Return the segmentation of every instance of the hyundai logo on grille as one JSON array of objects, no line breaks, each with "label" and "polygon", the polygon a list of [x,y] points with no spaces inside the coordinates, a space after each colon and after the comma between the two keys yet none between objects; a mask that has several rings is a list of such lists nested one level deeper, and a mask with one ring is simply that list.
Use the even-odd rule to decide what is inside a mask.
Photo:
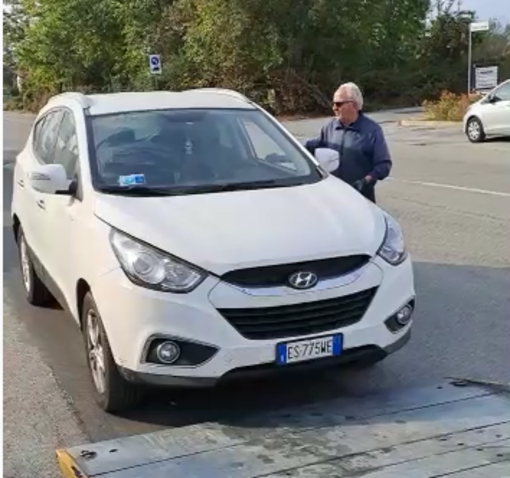
[{"label": "hyundai logo on grille", "polygon": [[308,289],[313,287],[317,284],[318,280],[317,275],[311,272],[296,272],[289,276],[288,281],[291,287],[298,289]]}]

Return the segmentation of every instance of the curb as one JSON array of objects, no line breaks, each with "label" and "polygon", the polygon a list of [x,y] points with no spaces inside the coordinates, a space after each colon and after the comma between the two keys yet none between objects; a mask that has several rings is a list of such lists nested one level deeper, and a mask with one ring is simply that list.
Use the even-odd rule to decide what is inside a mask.
[{"label": "curb", "polygon": [[399,126],[411,126],[432,127],[462,127],[462,121],[441,121],[437,120],[417,119],[410,119],[408,120],[399,120],[398,122]]},{"label": "curb", "polygon": [[17,110],[3,109],[3,115],[15,115],[19,117],[24,118],[30,119],[35,118],[36,114],[30,111],[26,110]]}]

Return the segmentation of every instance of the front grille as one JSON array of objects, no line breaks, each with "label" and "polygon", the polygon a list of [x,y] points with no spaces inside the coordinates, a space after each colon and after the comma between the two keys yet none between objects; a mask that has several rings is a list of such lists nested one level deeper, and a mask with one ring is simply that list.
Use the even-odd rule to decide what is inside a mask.
[{"label": "front grille", "polygon": [[293,273],[303,271],[315,273],[318,277],[319,281],[341,276],[349,273],[361,267],[370,261],[370,255],[352,255],[297,263],[256,267],[231,271],[223,275],[221,279],[226,282],[243,287],[262,287],[281,286],[287,284],[288,277]]},{"label": "front grille", "polygon": [[354,324],[361,320],[369,306],[378,288],[372,288],[353,294],[326,300],[274,307],[239,309],[233,309],[223,308],[218,310],[225,318],[240,334],[249,339],[258,340],[285,338],[320,333]]}]

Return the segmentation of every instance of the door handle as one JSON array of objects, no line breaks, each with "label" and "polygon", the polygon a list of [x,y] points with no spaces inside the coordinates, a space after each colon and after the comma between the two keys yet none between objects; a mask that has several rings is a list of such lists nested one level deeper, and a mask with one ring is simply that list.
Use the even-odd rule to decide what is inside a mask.
[{"label": "door handle", "polygon": [[23,188],[24,188],[25,184],[24,185],[24,181],[23,179],[19,179],[17,182],[20,187]]},{"label": "door handle", "polygon": [[37,202],[37,206],[42,209],[46,209],[46,205],[44,200],[43,199],[39,199],[35,202]]}]

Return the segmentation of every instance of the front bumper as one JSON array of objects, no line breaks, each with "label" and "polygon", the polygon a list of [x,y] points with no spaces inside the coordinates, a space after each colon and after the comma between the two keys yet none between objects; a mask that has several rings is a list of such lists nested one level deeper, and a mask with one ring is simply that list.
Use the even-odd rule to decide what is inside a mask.
[{"label": "front bumper", "polygon": [[231,370],[220,377],[206,377],[165,375],[134,371],[122,367],[118,367],[125,380],[141,385],[183,388],[210,388],[222,383],[259,378],[285,374],[307,373],[319,369],[354,363],[361,360],[382,359],[396,352],[406,345],[411,338],[411,328],[407,327],[395,342],[385,347],[370,345],[347,349],[340,357],[315,360],[287,365],[283,367],[277,366],[273,363],[262,364],[238,368]]},{"label": "front bumper", "polygon": [[[242,290],[210,277],[190,294],[168,294],[141,288],[132,284],[119,268],[103,276],[93,285],[92,290],[107,333],[114,358],[121,371],[128,380],[157,385],[182,386],[211,386],[219,381],[232,378],[326,366],[330,364],[344,363],[371,355],[385,356],[398,350],[409,340],[411,323],[395,332],[390,330],[384,322],[415,297],[413,272],[411,260],[409,256],[400,266],[391,267],[378,257],[357,273],[324,284],[306,292],[288,289],[253,291]],[[348,326],[322,332],[290,337],[259,340],[249,339],[239,333],[217,310],[224,308],[254,308],[304,304],[336,298],[366,290],[377,287],[376,293],[361,320]],[[343,334],[343,355],[334,359],[321,359],[295,365],[275,366],[276,345],[281,342],[339,332]],[[214,347],[216,351],[210,358],[197,365],[166,365],[150,363],[145,359],[149,341],[155,337],[161,337]]]}]

